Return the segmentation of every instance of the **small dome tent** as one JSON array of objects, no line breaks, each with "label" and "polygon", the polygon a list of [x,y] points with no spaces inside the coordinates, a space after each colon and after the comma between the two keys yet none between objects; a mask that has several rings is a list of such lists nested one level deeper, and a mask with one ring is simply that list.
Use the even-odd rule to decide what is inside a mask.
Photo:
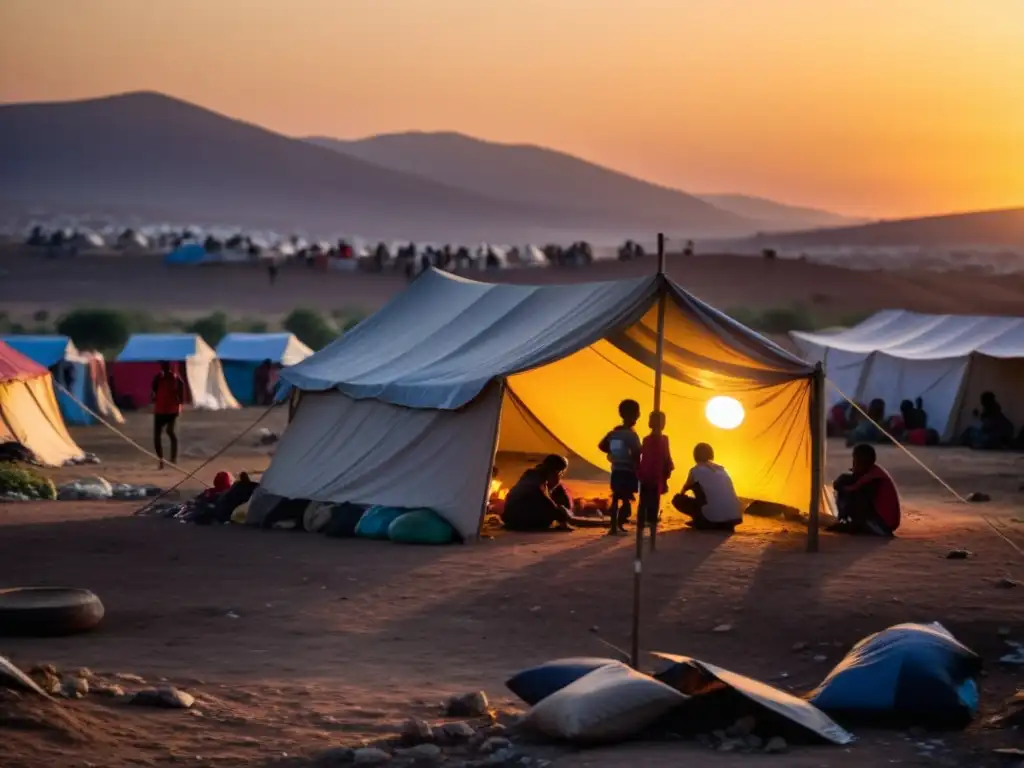
[{"label": "small dome tent", "polygon": [[[297,364],[312,354],[312,350],[291,333],[228,333],[216,347],[216,353],[222,364],[225,378],[234,397],[241,405],[263,404],[264,400],[257,393],[257,379],[267,392],[276,392],[275,399],[281,399],[282,393],[288,389],[274,388],[281,368]],[[261,374],[261,368],[269,361],[271,370]],[[265,380],[261,377],[269,374]]]}]

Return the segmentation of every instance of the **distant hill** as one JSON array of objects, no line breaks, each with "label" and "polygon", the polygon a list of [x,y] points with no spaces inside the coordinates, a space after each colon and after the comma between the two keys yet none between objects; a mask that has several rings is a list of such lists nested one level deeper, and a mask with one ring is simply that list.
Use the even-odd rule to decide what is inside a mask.
[{"label": "distant hill", "polygon": [[788,231],[817,228],[853,226],[868,223],[869,220],[845,216],[825,210],[784,204],[766,198],[737,194],[702,194],[700,198],[717,207],[753,221],[758,222],[760,231]]},{"label": "distant hill", "polygon": [[886,221],[860,226],[813,231],[768,234],[753,238],[747,242],[767,246],[790,248],[836,246],[865,247],[919,247],[950,248],[976,246],[1019,248],[1024,247],[1024,208],[1009,209]]},{"label": "distant hill", "polygon": [[512,145],[484,141],[456,133],[408,132],[348,141],[318,137],[309,138],[310,142],[391,169],[431,179],[480,194],[513,202],[599,215],[607,220],[633,222],[633,236],[649,236],[656,231],[670,231],[680,236],[702,237],[750,234],[765,228],[764,222],[755,222],[684,192],[656,185],[594,164],[561,152],[532,145]]},{"label": "distant hill", "polygon": [[500,199],[386,168],[260,128],[161,94],[141,92],[73,102],[0,105],[0,201],[83,208],[144,206],[149,210],[166,210],[207,222],[213,217],[247,226],[294,227],[386,237],[433,238],[505,238],[606,229],[636,225],[627,218],[610,222],[599,213]]}]

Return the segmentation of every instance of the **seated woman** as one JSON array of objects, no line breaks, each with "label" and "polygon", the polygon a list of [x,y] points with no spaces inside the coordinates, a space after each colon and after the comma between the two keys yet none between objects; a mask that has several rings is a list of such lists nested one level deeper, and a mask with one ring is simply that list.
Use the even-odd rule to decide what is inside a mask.
[{"label": "seated woman", "polygon": [[249,502],[259,484],[251,479],[247,472],[242,471],[235,483],[216,500],[214,514],[214,522],[225,523],[230,522],[233,512],[241,505]]},{"label": "seated woman", "polygon": [[892,537],[901,522],[900,500],[895,484],[887,472],[877,464],[877,455],[873,445],[861,444],[853,449],[851,471],[840,476],[834,483],[839,520],[827,529],[834,532]]},{"label": "seated woman", "polygon": [[742,509],[731,478],[723,466],[715,463],[713,447],[705,443],[699,443],[694,447],[693,456],[696,464],[690,471],[681,492],[672,499],[673,506],[684,515],[691,518],[690,526],[699,530],[725,530],[731,532],[742,522]]},{"label": "seated woman", "polygon": [[524,473],[520,479],[509,491],[505,499],[502,517],[506,529],[524,532],[547,531],[555,523],[557,530],[569,531],[574,530],[570,524],[570,501],[567,493],[562,486],[562,479],[568,467],[568,461],[560,455],[549,455],[540,464]]},{"label": "seated woman", "polygon": [[981,394],[981,409],[974,411],[975,422],[964,432],[961,438],[962,444],[977,450],[995,450],[1012,447],[1014,440],[1014,428],[1012,422],[1005,415],[994,394],[990,390]]},{"label": "seated woman", "polygon": [[871,401],[867,409],[867,418],[861,418],[854,429],[849,432],[846,437],[846,443],[848,447],[861,443],[885,443],[886,437],[878,425],[885,423],[885,415],[886,405],[884,400],[877,398]]}]

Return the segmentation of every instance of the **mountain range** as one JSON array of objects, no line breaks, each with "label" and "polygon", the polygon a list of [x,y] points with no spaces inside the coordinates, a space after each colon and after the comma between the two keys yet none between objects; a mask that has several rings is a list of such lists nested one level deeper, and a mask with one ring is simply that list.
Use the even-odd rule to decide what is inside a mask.
[{"label": "mountain range", "polygon": [[660,230],[673,238],[790,247],[845,245],[1023,244],[1024,209],[864,224],[836,214],[738,194],[698,195],[654,184],[549,148],[488,142],[455,133],[399,133],[352,140],[289,137],[159,93],[138,92],[77,101],[0,105],[0,208],[22,212],[46,208],[56,212],[102,215],[106,211],[201,224],[229,224],[318,234],[465,242],[480,240],[511,242],[586,239],[610,243],[630,237],[647,242]]}]

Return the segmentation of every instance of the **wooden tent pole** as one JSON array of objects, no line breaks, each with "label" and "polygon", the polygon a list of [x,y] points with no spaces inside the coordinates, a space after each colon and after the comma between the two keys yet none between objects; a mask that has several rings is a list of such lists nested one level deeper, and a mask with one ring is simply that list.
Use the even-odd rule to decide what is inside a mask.
[{"label": "wooden tent pole", "polygon": [[[666,297],[665,274],[665,234],[658,233],[658,244],[657,280],[658,288],[657,334],[654,388],[654,411],[661,411],[661,405]],[[639,669],[640,658],[640,612],[644,526],[638,502],[636,520],[636,544],[634,568],[633,620],[632,631],[631,664],[634,669]],[[655,545],[655,534],[652,526],[651,547],[653,552]],[[655,427],[655,434],[660,435],[660,427]],[[660,487],[657,502],[660,508]]]},{"label": "wooden tent pole", "polygon": [[819,550],[819,536],[821,497],[823,486],[822,482],[824,451],[824,415],[823,410],[825,377],[822,362],[817,362],[812,375],[809,403],[809,410],[811,445],[811,493],[808,528],[807,551],[812,554]]}]

